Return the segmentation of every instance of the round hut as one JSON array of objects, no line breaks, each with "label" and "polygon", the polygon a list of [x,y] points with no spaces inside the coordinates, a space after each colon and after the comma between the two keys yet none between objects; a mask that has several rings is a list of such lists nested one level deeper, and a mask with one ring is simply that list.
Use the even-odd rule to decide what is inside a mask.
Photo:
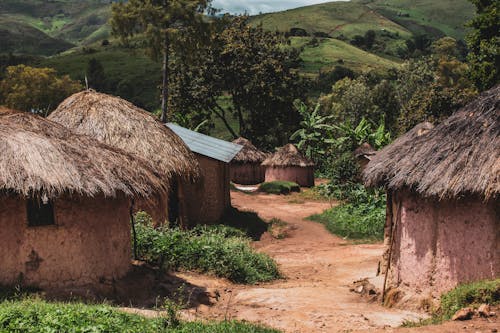
[{"label": "round hut", "polygon": [[314,163],[303,156],[293,144],[287,144],[279,149],[265,160],[261,165],[266,167],[265,176],[265,181],[268,182],[278,180],[291,181],[305,187],[310,187],[314,186]]},{"label": "round hut", "polygon": [[265,168],[260,164],[267,158],[267,154],[258,149],[247,139],[241,137],[233,141],[233,143],[243,146],[239,153],[232,159],[230,166],[230,178],[232,182],[244,185],[253,185],[261,183],[265,180]]},{"label": "round hut", "polygon": [[127,273],[131,266],[130,208],[132,198],[139,196],[145,197],[166,191],[164,182],[146,163],[120,150],[102,144],[88,137],[75,134],[59,124],[25,112],[0,116],[0,215],[0,225],[2,229],[0,236],[0,285],[9,286],[23,285],[51,289],[61,289],[86,286],[99,290]]},{"label": "round hut", "polygon": [[65,100],[47,118],[61,124],[77,133],[87,135],[109,145],[122,149],[149,162],[150,166],[162,175],[166,182],[171,181],[171,191],[167,197],[155,197],[156,202],[137,202],[137,208],[148,212],[156,223],[162,224],[167,220],[173,222],[177,221],[184,225],[189,218],[186,211],[183,193],[183,184],[191,182],[199,177],[199,165],[194,155],[179,137],[151,114],[127,101],[120,98],[89,90],[72,95]]},{"label": "round hut", "polygon": [[500,85],[481,95],[475,100],[435,127],[428,123],[422,123],[377,153],[369,163],[364,173],[365,185],[370,186],[385,186],[387,190],[387,214],[385,230],[386,251],[384,255],[386,279],[385,291],[392,289],[397,290],[392,295],[409,294],[404,299],[415,299],[417,305],[422,298],[436,297],[459,284],[478,280],[499,278],[500,272],[500,199]]}]

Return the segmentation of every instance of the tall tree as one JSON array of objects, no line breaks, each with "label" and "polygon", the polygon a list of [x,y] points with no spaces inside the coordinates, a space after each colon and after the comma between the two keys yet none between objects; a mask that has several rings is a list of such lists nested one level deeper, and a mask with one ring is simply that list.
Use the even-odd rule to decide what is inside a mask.
[{"label": "tall tree", "polygon": [[477,15],[467,24],[472,29],[466,38],[469,49],[468,60],[470,67],[470,76],[480,90],[485,90],[500,82],[500,1],[496,0],[470,0],[476,7]]},{"label": "tall tree", "polygon": [[79,82],[71,80],[68,75],[62,76],[58,76],[56,71],[51,68],[35,68],[23,65],[11,66],[6,69],[4,80],[0,81],[0,103],[15,109],[37,113],[42,115],[46,115],[53,110],[67,97],[83,89],[82,85]]},{"label": "tall tree", "polygon": [[161,117],[162,122],[167,122],[168,113],[169,77],[170,55],[176,49],[171,47],[180,35],[195,31],[194,27],[201,26],[204,22],[203,15],[209,7],[211,0],[129,0],[126,2],[114,3],[112,7],[112,13],[111,24],[113,34],[120,37],[124,41],[135,35],[142,35],[146,42],[151,55],[154,59],[162,58],[163,66],[162,70],[163,74],[161,89],[162,110]]}]

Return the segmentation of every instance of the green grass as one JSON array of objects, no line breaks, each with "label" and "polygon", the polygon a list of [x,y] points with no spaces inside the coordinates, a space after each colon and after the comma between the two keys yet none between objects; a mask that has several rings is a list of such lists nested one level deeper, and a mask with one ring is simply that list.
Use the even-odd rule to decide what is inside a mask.
[{"label": "green grass", "polygon": [[301,54],[301,58],[303,61],[302,71],[310,73],[316,73],[321,69],[331,69],[336,65],[343,65],[359,73],[371,70],[381,71],[385,71],[390,68],[398,67],[399,63],[376,55],[357,48],[345,42],[335,39],[322,39],[317,47],[306,45],[311,38],[307,37],[293,37],[291,46],[296,48],[305,47]]},{"label": "green grass", "polygon": [[221,225],[210,227],[197,227],[190,231],[166,228],[155,229],[146,224],[137,223],[137,236],[138,252],[141,258],[151,263],[156,264],[163,268],[173,270],[188,270],[203,273],[209,273],[219,277],[223,277],[237,283],[250,284],[274,280],[281,277],[276,262],[264,253],[258,253],[251,248],[249,238],[240,230]]},{"label": "green grass", "polygon": [[300,186],[297,184],[293,182],[287,181],[271,181],[273,182],[268,182],[262,183],[259,187],[259,191],[264,192],[270,194],[289,194],[292,192],[300,192]]},{"label": "green grass", "polygon": [[427,325],[438,324],[451,319],[454,314],[459,310],[466,307],[478,308],[482,304],[496,305],[500,304],[500,279],[496,279],[494,280],[487,280],[474,282],[460,285],[448,292],[442,295],[440,301],[440,307],[435,311],[433,313],[431,318],[426,319],[415,322],[409,321],[405,322],[402,326],[409,327],[419,327]]},{"label": "green grass", "polygon": [[166,315],[162,317],[151,319],[136,315],[122,312],[117,309],[107,305],[88,305],[80,303],[51,303],[34,299],[28,299],[20,301],[5,301],[0,304],[0,332],[9,332],[38,333],[61,332],[79,332],[112,333],[116,332],[131,333],[249,333],[275,333],[279,331],[242,322],[231,321],[217,322],[179,322]]}]

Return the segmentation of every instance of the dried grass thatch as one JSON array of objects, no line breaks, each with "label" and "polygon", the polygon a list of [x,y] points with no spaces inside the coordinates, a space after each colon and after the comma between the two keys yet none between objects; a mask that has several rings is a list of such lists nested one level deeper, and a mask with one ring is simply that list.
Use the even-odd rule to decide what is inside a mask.
[{"label": "dried grass thatch", "polygon": [[21,111],[14,110],[3,106],[0,106],[0,116],[8,115],[18,113]]},{"label": "dried grass thatch", "polygon": [[243,146],[239,153],[235,156],[231,162],[240,164],[251,163],[262,163],[266,159],[268,155],[255,147],[249,140],[242,137],[239,137],[232,142]]},{"label": "dried grass thatch", "polygon": [[434,128],[430,127],[428,123],[419,125],[376,154],[365,170],[364,175],[365,182],[367,186],[385,185],[389,188],[394,189],[408,187],[413,189],[424,196],[436,196],[440,198],[451,198],[469,194],[479,194],[487,200],[499,196],[500,188],[500,84],[494,88],[486,92]]},{"label": "dried grass thatch", "polygon": [[292,144],[288,144],[278,149],[274,154],[273,154],[266,159],[262,164],[263,166],[278,167],[287,167],[291,166],[306,167],[314,166],[314,163],[302,155],[296,147]]},{"label": "dried grass thatch", "polygon": [[48,118],[63,125],[80,134],[88,135],[104,143],[124,150],[148,161],[153,168],[169,179],[176,176],[189,181],[199,177],[200,171],[198,163],[194,155],[179,137],[152,115],[129,102],[119,98],[89,90],[72,95],[64,100]]},{"label": "dried grass thatch", "polygon": [[50,197],[73,193],[82,195],[91,196],[99,194],[113,198],[119,191],[129,196],[137,195],[146,197],[152,194],[165,193],[167,185],[155,171],[149,167],[147,163],[132,156],[121,150],[107,146],[89,137],[75,134],[61,125],[25,112],[20,112],[0,117],[0,192],[12,192],[27,196],[43,193]]}]

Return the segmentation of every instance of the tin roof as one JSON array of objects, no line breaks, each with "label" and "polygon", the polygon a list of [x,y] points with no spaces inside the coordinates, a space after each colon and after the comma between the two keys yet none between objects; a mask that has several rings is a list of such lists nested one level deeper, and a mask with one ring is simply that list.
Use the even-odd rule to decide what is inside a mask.
[{"label": "tin roof", "polygon": [[219,139],[193,131],[172,123],[169,123],[165,125],[175,132],[195,154],[196,153],[227,163],[229,163],[243,147],[243,146]]}]

